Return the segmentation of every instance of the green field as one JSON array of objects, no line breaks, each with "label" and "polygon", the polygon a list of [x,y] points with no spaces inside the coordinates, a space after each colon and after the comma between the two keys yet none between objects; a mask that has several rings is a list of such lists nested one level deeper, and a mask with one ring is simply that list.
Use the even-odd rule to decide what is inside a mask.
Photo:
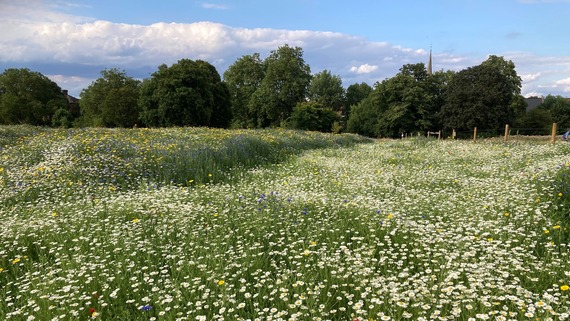
[{"label": "green field", "polygon": [[151,129],[83,129],[57,130],[20,126],[0,126],[0,320],[476,320],[562,320],[570,318],[570,143],[549,144],[532,142],[464,141],[414,139],[374,141],[351,135],[335,135],[283,130],[222,130],[191,128]]}]

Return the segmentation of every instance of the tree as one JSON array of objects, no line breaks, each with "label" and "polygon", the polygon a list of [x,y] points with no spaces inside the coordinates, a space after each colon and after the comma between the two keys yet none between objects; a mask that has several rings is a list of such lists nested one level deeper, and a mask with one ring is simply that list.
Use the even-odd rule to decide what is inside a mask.
[{"label": "tree", "polygon": [[139,102],[141,109],[141,120],[148,126],[202,126],[225,127],[229,126],[231,119],[231,101],[230,92],[226,84],[222,82],[219,74],[213,66],[207,62],[199,60],[182,59],[171,66],[161,65],[151,78],[143,82]]},{"label": "tree", "polygon": [[309,84],[308,95],[310,101],[316,102],[329,109],[340,113],[345,114],[343,108],[345,104],[345,93],[340,76],[336,75],[333,76],[328,70],[325,70],[313,76]]},{"label": "tree", "polygon": [[513,85],[508,76],[492,64],[483,63],[477,66],[468,68],[457,73],[452,77],[447,90],[445,103],[442,109],[442,115],[443,123],[446,128],[453,128],[461,130],[471,130],[474,126],[483,129],[498,129],[504,124],[512,121],[511,105],[515,95]]},{"label": "tree", "polygon": [[138,106],[139,91],[141,82],[126,75],[126,72],[114,68],[101,71],[101,77],[96,80],[88,87],[81,92],[80,98],[80,107],[82,114],[79,124],[86,126],[125,127],[131,127],[138,123],[139,114],[140,110]]},{"label": "tree", "polygon": [[424,64],[420,63],[417,64],[409,64],[402,66],[399,73],[394,77],[383,81],[377,88],[380,92],[380,111],[377,132],[379,136],[395,137],[405,133],[430,130],[436,123],[436,119],[439,109],[437,97],[439,88],[436,83],[428,74]]},{"label": "tree", "polygon": [[259,87],[265,75],[265,70],[263,62],[260,57],[259,52],[252,55],[247,55],[242,57],[232,64],[224,73],[224,80],[228,87],[232,101],[233,127],[254,127],[257,122],[257,115],[250,111],[250,107],[252,96]]},{"label": "tree", "polygon": [[26,68],[18,69],[11,68],[4,71],[0,76],[0,124],[7,124],[51,125],[54,113],[59,109],[68,109],[68,103],[60,87],[54,82],[39,72],[33,72]]},{"label": "tree", "polygon": [[521,116],[525,114],[526,108],[526,103],[523,96],[521,94],[522,82],[522,78],[518,76],[514,63],[510,60],[505,60],[502,56],[490,55],[487,60],[482,63],[482,65],[494,68],[500,72],[506,79],[509,89],[512,94],[511,101],[509,105],[507,117],[507,122],[514,124]]},{"label": "tree", "polygon": [[318,102],[314,102],[301,102],[296,105],[289,120],[289,126],[296,129],[316,131],[327,132],[331,132],[333,128],[333,123],[338,122],[340,118],[339,114],[329,108]]},{"label": "tree", "polygon": [[356,105],[366,98],[372,91],[372,87],[366,83],[363,82],[359,84],[355,83],[350,85],[346,90],[346,103],[345,101],[346,107],[346,116],[349,117],[351,107]]},{"label": "tree", "polygon": [[378,120],[383,106],[381,106],[381,93],[379,89],[380,84],[377,83],[371,93],[358,104],[352,106],[350,116],[347,123],[347,130],[350,132],[366,136],[373,137],[377,137]]},{"label": "tree", "polygon": [[558,95],[559,96],[547,95],[542,104],[537,107],[537,109],[545,110],[549,112],[551,116],[551,121],[550,125],[552,125],[552,122],[556,122],[558,128],[563,129],[570,128],[570,100]]},{"label": "tree", "polygon": [[250,110],[258,116],[257,123],[257,127],[279,126],[289,117],[296,104],[305,100],[309,83],[311,79],[310,68],[303,59],[303,50],[299,47],[291,47],[285,45],[272,52],[264,62],[266,73],[259,87],[255,92],[252,98],[250,106]]},{"label": "tree", "polygon": [[518,123],[519,133],[523,135],[545,135],[549,134],[552,123],[552,117],[549,111],[545,109],[538,108],[534,108],[523,115],[520,119]]}]

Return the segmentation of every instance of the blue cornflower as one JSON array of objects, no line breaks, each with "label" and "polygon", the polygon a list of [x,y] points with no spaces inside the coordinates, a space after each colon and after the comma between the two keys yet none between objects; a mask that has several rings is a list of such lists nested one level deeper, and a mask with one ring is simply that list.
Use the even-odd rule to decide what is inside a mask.
[{"label": "blue cornflower", "polygon": [[144,311],[148,311],[152,309],[152,306],[148,305],[145,305],[141,307],[141,310]]}]

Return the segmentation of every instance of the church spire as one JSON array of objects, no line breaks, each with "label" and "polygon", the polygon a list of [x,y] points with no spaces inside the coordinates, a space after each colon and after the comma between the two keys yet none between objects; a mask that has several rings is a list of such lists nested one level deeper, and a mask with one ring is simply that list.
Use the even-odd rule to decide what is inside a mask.
[{"label": "church spire", "polygon": [[429,60],[427,68],[427,71],[428,75],[432,75],[432,50],[430,46],[430,51]]}]

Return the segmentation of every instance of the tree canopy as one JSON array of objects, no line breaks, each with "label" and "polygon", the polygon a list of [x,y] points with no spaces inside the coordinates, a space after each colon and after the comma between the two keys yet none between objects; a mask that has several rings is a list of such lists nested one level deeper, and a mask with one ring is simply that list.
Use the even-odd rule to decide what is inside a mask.
[{"label": "tree canopy", "polygon": [[342,81],[339,75],[333,75],[327,70],[320,72],[313,76],[310,82],[308,93],[309,100],[320,104],[325,108],[341,113],[345,104],[345,90],[342,85]]},{"label": "tree canopy", "polygon": [[296,104],[305,100],[309,84],[311,79],[310,68],[303,58],[303,50],[299,47],[292,47],[285,45],[271,52],[271,53],[264,62],[266,73],[259,87],[252,96],[252,100],[250,104],[250,110],[254,111],[257,116],[257,127],[280,126],[290,116],[292,111]]},{"label": "tree canopy", "polygon": [[226,84],[222,82],[219,74],[213,66],[207,62],[199,60],[182,59],[171,66],[161,65],[157,72],[153,73],[151,78],[143,82],[140,95],[141,119],[145,125],[155,127],[178,126],[201,126],[224,127],[229,126],[231,119],[231,101],[230,92]]},{"label": "tree canopy", "polygon": [[240,58],[229,67],[224,73],[224,80],[228,87],[232,101],[233,127],[254,127],[257,122],[257,115],[255,112],[255,108],[250,106],[253,95],[260,85],[265,75],[265,66],[258,52],[251,55],[247,55]]},{"label": "tree canopy", "polygon": [[68,109],[69,105],[60,87],[54,82],[39,72],[33,72],[26,68],[17,69],[11,68],[4,71],[0,76],[0,124],[7,124],[51,125],[54,113],[59,109]]},{"label": "tree canopy", "polygon": [[82,113],[80,123],[85,126],[126,127],[131,127],[135,125],[139,122],[139,114],[140,110],[138,107],[139,91],[141,82],[126,75],[126,71],[121,71],[117,69],[101,70],[101,77],[94,81],[90,86],[83,90],[80,96],[80,106]]},{"label": "tree canopy", "polygon": [[469,130],[475,127],[489,129],[497,129],[506,123],[510,123],[510,106],[514,97],[512,85],[509,81],[508,77],[496,68],[489,64],[482,64],[477,66],[468,68],[459,72],[453,76],[447,89],[446,101],[442,108],[442,115],[443,123],[446,128],[454,128],[460,130]]}]

